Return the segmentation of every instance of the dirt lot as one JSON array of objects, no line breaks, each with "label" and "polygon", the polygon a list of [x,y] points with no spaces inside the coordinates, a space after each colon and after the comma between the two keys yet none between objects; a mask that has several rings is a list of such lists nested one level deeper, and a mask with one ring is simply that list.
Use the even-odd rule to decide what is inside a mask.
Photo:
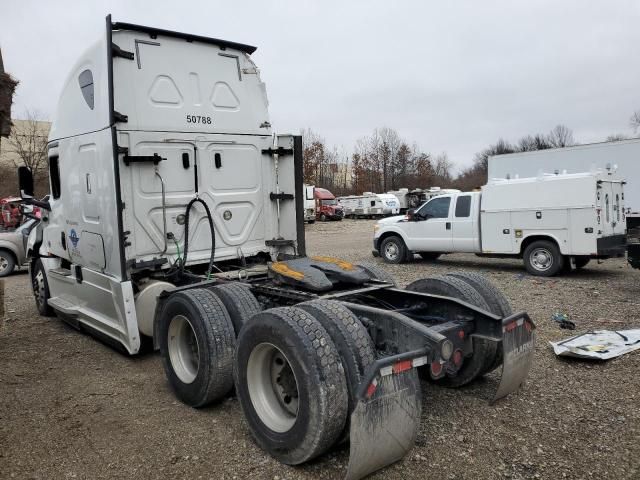
[{"label": "dirt lot", "polygon": [[[569,335],[549,319],[555,310],[569,313],[580,329],[620,329],[640,326],[640,272],[629,269],[623,260],[612,260],[557,279],[544,280],[527,276],[518,261],[480,259],[471,255],[449,255],[434,263],[418,261],[408,265],[385,266],[402,285],[424,276],[458,270],[481,271],[503,290],[516,310],[527,310],[540,328],[535,362],[527,387],[493,406],[486,403],[497,380],[493,376],[462,390],[447,390],[424,383],[423,416],[417,445],[404,460],[372,477],[380,479],[507,478],[640,478],[640,351],[603,363],[558,360],[547,343]],[[167,385],[158,354],[147,354],[131,359],[57,321],[37,316],[25,273],[18,273],[5,280],[6,317],[0,327],[0,478],[229,478],[293,479],[340,478],[346,470],[347,452],[338,450],[309,465],[295,468],[280,465],[254,445],[234,397],[204,410],[193,410],[176,401]],[[372,221],[347,221],[312,225],[307,228],[308,251],[315,254],[329,254],[352,260],[370,260]]]}]

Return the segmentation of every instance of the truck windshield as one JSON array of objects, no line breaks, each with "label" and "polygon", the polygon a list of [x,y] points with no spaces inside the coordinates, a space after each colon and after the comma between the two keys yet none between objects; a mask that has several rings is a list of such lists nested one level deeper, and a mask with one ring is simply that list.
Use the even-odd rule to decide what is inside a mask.
[{"label": "truck windshield", "polygon": [[338,202],[334,199],[329,199],[325,200],[321,200],[321,204],[324,205],[336,205],[337,203]]}]

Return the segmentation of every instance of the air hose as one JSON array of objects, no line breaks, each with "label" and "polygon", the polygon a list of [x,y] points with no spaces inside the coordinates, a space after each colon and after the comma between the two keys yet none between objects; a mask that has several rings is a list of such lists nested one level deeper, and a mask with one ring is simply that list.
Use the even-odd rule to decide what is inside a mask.
[{"label": "air hose", "polygon": [[185,239],[184,243],[183,258],[181,264],[181,272],[183,272],[185,267],[187,258],[189,241],[189,219],[191,207],[197,202],[201,203],[204,207],[208,219],[211,235],[211,253],[207,273],[207,278],[209,278],[214,266],[215,244],[215,234],[213,220],[209,207],[203,200],[198,197],[194,197],[186,207],[184,229]]}]

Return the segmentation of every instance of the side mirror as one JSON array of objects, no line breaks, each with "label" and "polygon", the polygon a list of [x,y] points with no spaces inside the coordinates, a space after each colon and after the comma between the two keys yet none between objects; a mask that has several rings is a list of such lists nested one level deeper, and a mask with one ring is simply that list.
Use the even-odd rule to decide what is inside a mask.
[{"label": "side mirror", "polygon": [[34,191],[34,185],[32,172],[27,166],[22,166],[18,168],[19,187],[20,193],[21,198],[29,197],[33,197]]}]

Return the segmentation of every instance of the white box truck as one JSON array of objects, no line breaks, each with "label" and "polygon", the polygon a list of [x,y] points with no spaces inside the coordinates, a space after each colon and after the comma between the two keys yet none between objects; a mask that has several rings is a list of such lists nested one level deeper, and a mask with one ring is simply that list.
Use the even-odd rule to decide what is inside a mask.
[{"label": "white box truck", "polygon": [[[31,284],[37,309],[43,315],[55,315],[132,355],[137,354],[145,336],[160,353],[167,380],[177,397],[189,406],[202,407],[223,399],[234,389],[246,419],[246,426],[261,447],[282,462],[295,465],[311,460],[347,438],[351,440],[347,480],[356,480],[402,458],[413,445],[421,419],[421,389],[416,370],[420,366],[434,381],[459,387],[502,365],[502,377],[495,399],[516,390],[527,375],[534,351],[535,326],[526,313],[488,307],[498,294],[476,277],[426,278],[405,289],[397,289],[388,273],[373,264],[353,264],[330,257],[305,256],[302,137],[274,134],[270,126],[265,86],[251,57],[256,47],[218,39],[107,20],[104,35],[79,58],[63,87],[47,148],[51,196],[41,202],[33,198],[33,175],[25,166],[18,169],[22,202],[43,208],[42,220],[30,231],[27,244]],[[337,210],[334,199],[322,208]],[[412,316],[401,313],[408,305]]]},{"label": "white box truck", "polygon": [[538,177],[493,181],[484,186],[481,192],[469,192],[438,195],[407,216],[393,217],[379,221],[375,227],[374,240],[374,255],[379,255],[388,263],[401,263],[417,253],[426,259],[434,259],[445,253],[468,252],[486,256],[522,258],[527,269],[532,275],[551,276],[569,268],[572,261],[578,269],[585,266],[591,258],[605,258],[625,255],[625,222],[623,181],[608,173],[579,173],[562,175],[542,175]]},{"label": "white box truck", "polygon": [[304,212],[304,221],[310,224],[315,223],[316,219],[316,202],[314,194],[314,186],[305,184],[303,186]]},{"label": "white box truck", "polygon": [[610,169],[615,175],[625,179],[628,183],[626,190],[625,207],[629,212],[640,212],[640,139],[631,139],[615,142],[604,142],[580,145],[569,147],[493,156],[489,158],[488,169],[488,179],[500,178],[533,177],[538,175],[542,172],[553,173],[576,173]]}]

